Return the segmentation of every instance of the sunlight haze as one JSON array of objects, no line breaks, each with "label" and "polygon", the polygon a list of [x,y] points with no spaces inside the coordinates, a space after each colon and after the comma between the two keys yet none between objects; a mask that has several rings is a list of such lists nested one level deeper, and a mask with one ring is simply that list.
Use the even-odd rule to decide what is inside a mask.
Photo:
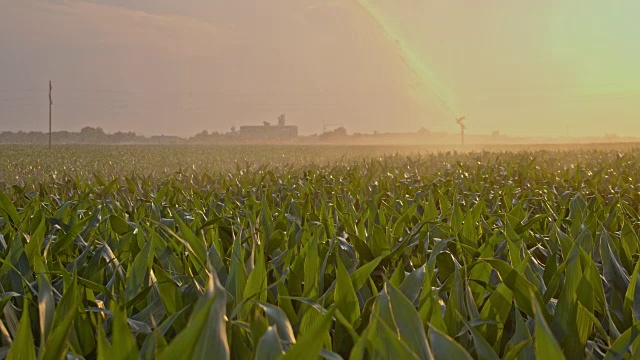
[{"label": "sunlight haze", "polygon": [[354,0],[329,1],[313,0],[230,1],[214,0],[93,0],[3,0],[0,7],[0,131],[46,131],[48,117],[48,80],[53,80],[55,130],[76,130],[88,125],[111,131],[133,131],[143,134],[191,135],[204,130],[226,132],[233,126],[275,121],[279,113],[286,113],[288,121],[299,126],[301,134],[321,133],[324,125],[342,125],[350,132],[417,131],[421,126],[433,131],[456,132],[455,116],[467,116],[469,133],[488,134],[496,130],[515,136],[597,136],[610,133],[640,137],[640,87],[639,2],[631,0],[605,1],[548,0],[519,2],[498,1]]}]

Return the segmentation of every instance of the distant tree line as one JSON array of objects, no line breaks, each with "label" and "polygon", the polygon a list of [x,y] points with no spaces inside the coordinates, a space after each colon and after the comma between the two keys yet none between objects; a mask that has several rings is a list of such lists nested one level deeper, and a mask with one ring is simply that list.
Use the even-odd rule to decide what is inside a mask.
[{"label": "distant tree line", "polygon": [[[103,129],[99,127],[95,128],[87,125],[78,132],[58,131],[52,133],[52,139],[55,144],[121,144],[160,143],[178,143],[183,142],[186,140],[176,136],[153,136],[147,137],[131,132],[127,132],[105,133]],[[26,132],[22,131],[16,132],[0,132],[0,144],[46,144],[48,141],[48,133],[36,131]]]},{"label": "distant tree line", "polygon": [[[247,138],[233,128],[228,133],[211,132],[204,130],[188,138],[176,136],[147,136],[139,135],[133,132],[124,132],[106,133],[102,128],[86,126],[78,132],[58,131],[52,133],[53,144],[219,144],[252,143],[261,141],[253,138]],[[432,134],[427,128],[420,128],[417,132],[409,133],[380,133],[366,134],[356,133],[349,135],[345,127],[338,128],[318,134],[299,137],[294,141],[327,143],[344,142],[350,139],[363,139],[394,138],[398,137],[413,138],[417,141],[428,138]],[[36,131],[19,131],[17,132],[0,132],[0,144],[48,144],[48,133]]]},{"label": "distant tree line", "polygon": [[[188,138],[176,136],[147,136],[139,135],[133,132],[124,132],[106,133],[102,128],[86,126],[78,132],[62,131],[57,131],[52,133],[52,139],[54,144],[221,144],[242,142],[238,132],[233,131],[229,133],[208,132],[204,130]],[[0,132],[0,144],[48,144],[48,133],[37,131],[19,131],[17,132]]]}]

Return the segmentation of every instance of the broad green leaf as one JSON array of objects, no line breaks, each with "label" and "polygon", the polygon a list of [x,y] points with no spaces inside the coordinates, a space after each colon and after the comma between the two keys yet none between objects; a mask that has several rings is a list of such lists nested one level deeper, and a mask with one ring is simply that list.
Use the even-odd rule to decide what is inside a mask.
[{"label": "broad green leaf", "polygon": [[113,231],[120,235],[125,235],[135,230],[128,222],[121,218],[115,215],[110,215],[109,218],[109,223]]},{"label": "broad green leaf", "polygon": [[494,268],[499,273],[503,283],[511,290],[519,307],[529,315],[532,316],[534,313],[531,305],[534,298],[540,298],[540,296],[537,292],[536,288],[518,272],[513,268],[503,261],[495,259],[482,259]]},{"label": "broad green leaf", "polygon": [[172,360],[178,358],[203,359],[230,359],[230,354],[226,331],[226,295],[214,272],[210,274],[205,296],[200,299],[187,325],[160,355],[157,359],[167,359]]},{"label": "broad green leaf", "polygon": [[64,293],[55,310],[51,331],[45,345],[43,352],[48,358],[57,359],[61,359],[66,353],[69,345],[68,340],[73,323],[78,315],[78,293],[77,276],[74,275],[73,278],[66,277],[70,284],[66,285]]},{"label": "broad green leaf", "polygon": [[284,349],[277,332],[277,328],[274,326],[270,326],[260,340],[256,352],[256,360],[275,360],[280,358],[284,353]]},{"label": "broad green leaf", "polygon": [[88,217],[75,224],[61,237],[57,241],[53,246],[53,253],[59,253],[72,244],[76,239],[80,233],[81,233],[85,226],[92,218]]},{"label": "broad green leaf", "polygon": [[383,257],[377,257],[371,261],[364,264],[353,272],[350,276],[353,286],[354,290],[357,291],[364,285],[371,274],[376,268],[379,264]]},{"label": "broad green leaf", "polygon": [[[637,335],[640,335],[640,323],[636,323],[635,325],[631,327],[621,334],[611,346],[609,350],[606,354],[605,359],[606,360],[633,358],[637,358],[638,353],[630,354],[630,347],[638,342],[640,339]],[[630,357],[626,357],[630,355]]]},{"label": "broad green leaf", "polygon": [[136,360],[140,358],[135,338],[128,324],[125,312],[121,309],[117,309],[113,317],[112,332],[111,351],[108,357],[112,357],[116,359],[131,360]]},{"label": "broad green leaf", "polygon": [[360,306],[349,275],[340,257],[336,257],[336,285],[334,298],[336,307],[341,313],[353,326],[357,327],[360,317]]},{"label": "broad green leaf", "polygon": [[[265,302],[267,297],[267,281],[266,268],[263,251],[260,249],[255,259],[255,265],[248,278],[243,294],[243,300],[251,299],[262,302]],[[252,304],[248,303],[245,306],[244,314],[247,314]],[[240,316],[244,319],[244,315]]]},{"label": "broad green leaf", "polygon": [[304,265],[304,288],[303,297],[310,299],[316,299],[318,294],[318,279],[320,268],[320,264],[318,254],[318,242],[316,238],[314,238],[307,244]]},{"label": "broad green leaf", "polygon": [[22,221],[15,206],[3,191],[0,190],[0,215],[6,215],[7,217],[16,228],[20,228],[22,225],[21,223]]},{"label": "broad green leaf", "polygon": [[495,360],[499,359],[496,353],[492,347],[482,335],[472,326],[467,323],[467,326],[472,336],[478,358],[482,360]]},{"label": "broad green leaf", "polygon": [[402,338],[398,336],[396,329],[392,329],[386,322],[374,315],[375,318],[370,325],[374,331],[368,336],[369,348],[370,348],[369,352],[375,356],[385,356],[394,359],[420,359],[420,357],[404,342]]},{"label": "broad green leaf", "polygon": [[270,326],[275,326],[277,330],[277,334],[282,337],[284,341],[291,344],[296,342],[294,333],[290,323],[285,313],[278,307],[269,304],[263,303],[259,303],[258,305],[263,308],[267,317]]},{"label": "broad green leaf", "polygon": [[422,266],[414,271],[406,277],[402,283],[398,288],[411,303],[415,303],[418,298],[424,282],[425,276],[425,266]]},{"label": "broad green leaf", "polygon": [[129,302],[138,294],[145,284],[144,283],[145,278],[149,272],[149,267],[153,259],[151,252],[151,241],[147,241],[141,251],[137,255],[134,260],[128,268],[126,273],[125,290],[124,294],[125,296],[125,302]]},{"label": "broad green leaf", "polygon": [[101,320],[96,327],[97,335],[97,360],[109,360],[112,352],[112,348],[105,334],[103,327]]},{"label": "broad green leaf", "polygon": [[35,360],[36,356],[35,343],[32,334],[28,300],[25,299],[21,318],[17,334],[11,345],[9,352],[7,355],[7,360]]},{"label": "broad green leaf", "polygon": [[428,343],[425,331],[417,311],[412,304],[400,291],[389,284],[385,284],[385,290],[388,294],[390,301],[391,311],[400,336],[415,353],[422,359],[432,359],[433,355]]},{"label": "broad green leaf", "polygon": [[432,326],[430,326],[429,336],[431,341],[431,346],[435,360],[443,359],[442,360],[452,359],[469,360],[473,359],[465,349],[458,343],[450,337]]},{"label": "broad green leaf", "polygon": [[40,331],[40,339],[41,347],[43,350],[47,339],[50,333],[54,318],[55,306],[51,285],[45,276],[41,273],[39,277],[38,298],[38,308]]},{"label": "broad green leaf", "polygon": [[535,313],[535,344],[536,356],[541,359],[565,359],[563,352],[546,321],[538,303],[534,300],[533,306]]},{"label": "broad green leaf", "polygon": [[333,314],[336,308],[330,308],[327,312],[311,329],[301,336],[297,343],[288,349],[282,359],[285,360],[290,359],[313,358],[317,358],[322,349],[325,335],[329,332],[333,321]]}]

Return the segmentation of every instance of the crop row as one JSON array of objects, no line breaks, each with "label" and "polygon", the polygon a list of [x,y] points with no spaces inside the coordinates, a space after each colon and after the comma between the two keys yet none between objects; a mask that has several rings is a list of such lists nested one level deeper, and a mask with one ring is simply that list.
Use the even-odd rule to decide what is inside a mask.
[{"label": "crop row", "polygon": [[[81,164],[104,161],[82,153],[54,176],[50,170],[38,170],[22,181],[6,179],[0,195],[0,354],[12,358],[218,358],[435,359],[631,358],[638,355],[640,327],[639,240],[639,151],[575,151],[565,152],[488,153],[330,157],[323,162],[289,160],[271,165],[249,160],[201,170],[207,164],[186,162],[183,170],[154,174],[146,167],[128,171],[115,161],[114,170],[83,172]],[[8,159],[15,173],[29,174],[23,163]]]}]

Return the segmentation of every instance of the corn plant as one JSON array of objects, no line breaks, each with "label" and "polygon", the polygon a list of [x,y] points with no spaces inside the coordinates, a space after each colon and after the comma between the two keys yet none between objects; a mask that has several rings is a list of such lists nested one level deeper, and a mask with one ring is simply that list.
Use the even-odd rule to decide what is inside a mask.
[{"label": "corn plant", "polygon": [[640,357],[640,222],[639,150],[597,150],[443,153],[425,153],[412,149],[387,155],[364,148],[208,147],[68,147],[59,148],[57,157],[36,161],[39,149],[23,148],[0,153],[2,168],[0,194],[0,356],[12,359],[154,359],[194,358],[199,359],[476,359],[622,359]]}]

